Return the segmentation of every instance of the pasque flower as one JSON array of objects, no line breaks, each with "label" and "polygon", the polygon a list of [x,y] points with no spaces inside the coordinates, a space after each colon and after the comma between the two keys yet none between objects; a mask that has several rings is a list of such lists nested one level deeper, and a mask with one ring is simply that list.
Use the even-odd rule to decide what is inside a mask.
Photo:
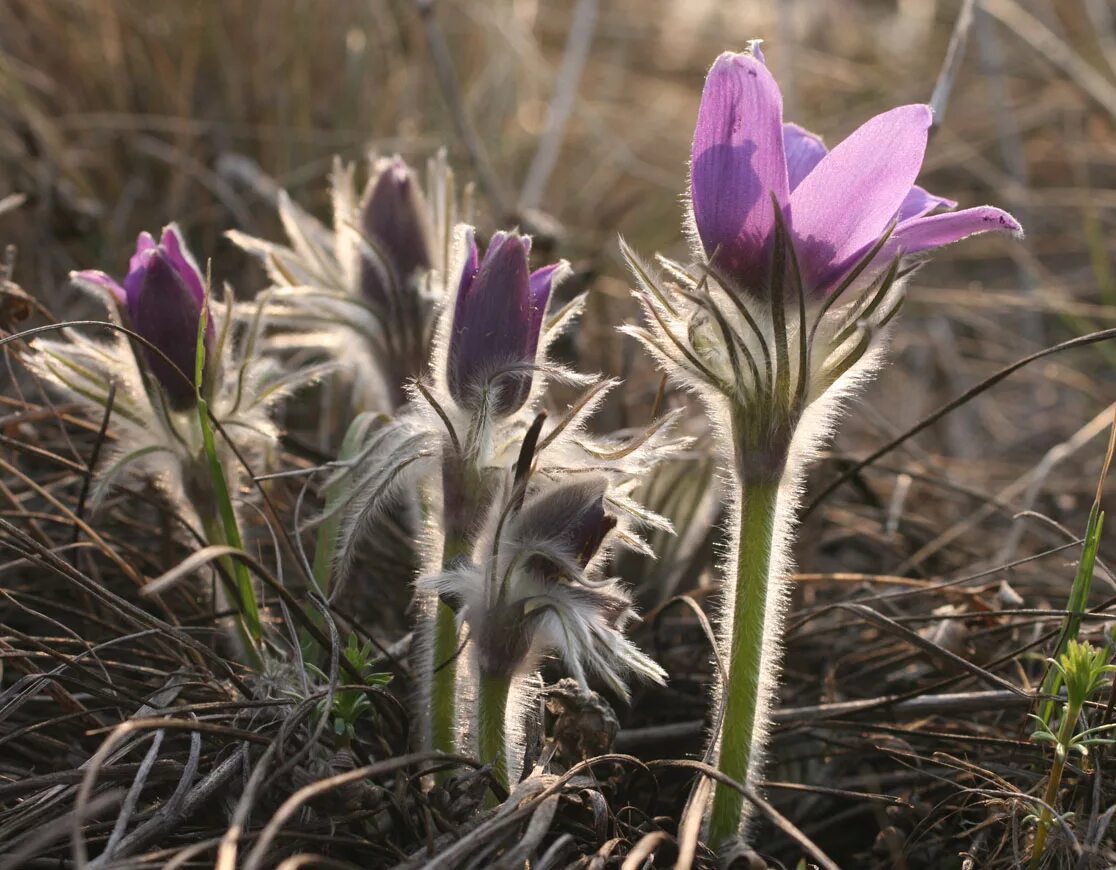
[{"label": "pasque flower", "polygon": [[308,351],[327,354],[349,371],[357,405],[365,410],[396,411],[408,402],[407,383],[420,376],[429,359],[436,317],[447,290],[447,261],[454,226],[471,211],[468,194],[459,207],[454,176],[442,151],[427,163],[425,185],[420,184],[417,172],[398,156],[371,158],[369,177],[362,193],[356,185],[356,166],[336,161],[331,177],[332,225],[325,225],[280,191],[278,197],[279,214],[290,241],[286,246],[232,231],[228,235],[235,243],[261,260],[274,286],[266,294],[271,325],[266,343],[273,352]]},{"label": "pasque flower", "polygon": [[526,493],[513,485],[505,502],[497,501],[493,509],[499,517],[478,561],[458,564],[443,573],[425,578],[420,584],[456,604],[460,618],[467,626],[477,697],[474,727],[481,759],[493,763],[500,777],[506,776],[528,695],[525,685],[545,655],[555,654],[583,686],[590,676],[602,679],[621,697],[628,697],[627,676],[631,674],[662,683],[666,674],[625,636],[624,627],[635,617],[628,591],[618,581],[603,575],[605,557],[630,520],[613,514],[612,498],[623,511],[627,503],[604,476],[590,476],[570,483],[539,482]]},{"label": "pasque flower", "polygon": [[[86,271],[76,273],[75,278],[96,284],[111,292],[126,311],[130,327],[157,348],[161,354],[145,346],[144,353],[149,369],[156,377],[172,407],[177,410],[188,410],[195,402],[194,378],[199,321],[206,302],[203,280],[196,264],[183,243],[180,231],[174,223],[164,228],[158,244],[147,231],[140,234],[122,286],[104,272]],[[207,321],[204,339],[204,350],[208,361],[212,356],[214,337],[213,321]]]},{"label": "pasque flower", "polygon": [[[542,641],[556,631],[555,610],[518,594],[529,587],[589,604],[597,593],[569,577],[583,576],[606,541],[613,538],[642,553],[649,550],[629,529],[635,524],[670,532],[670,524],[631,498],[634,484],[690,443],[670,432],[678,411],[658,417],[644,431],[609,437],[587,432],[591,416],[618,382],[569,371],[549,358],[548,349],[578,315],[585,300],[581,294],[554,312],[548,310],[554,289],[570,270],[564,262],[529,271],[529,238],[514,232],[495,233],[482,259],[473,228],[462,224],[455,233],[453,284],[456,293],[443,305],[427,374],[412,386],[412,401],[393,426],[376,430],[356,459],[335,549],[342,572],[350,567],[360,541],[401,490],[421,493],[427,536],[422,549],[427,558],[418,585],[416,647],[421,662],[417,706],[418,730],[424,743],[446,752],[470,744],[470,693],[479,691],[479,663],[505,682],[553,646]],[[540,410],[547,383],[554,379],[586,389],[563,413],[550,418]],[[579,498],[542,497],[559,480],[575,477],[607,481],[607,490],[577,490]],[[508,500],[506,480],[512,468],[531,477],[531,488]],[[623,667],[585,666],[586,656],[575,655],[570,666],[617,677]],[[545,530],[547,541],[527,552],[521,544],[527,529]],[[501,597],[489,579],[512,568]],[[506,505],[515,506],[500,533],[492,528]],[[618,640],[593,654],[595,662],[611,662],[603,653],[622,647]],[[465,634],[458,615],[468,611],[465,621],[484,628]],[[608,631],[620,633],[625,619],[619,610]],[[485,555],[485,542],[499,541],[494,556]]]},{"label": "pasque flower", "polygon": [[[736,781],[754,780],[761,765],[770,701],[776,683],[789,551],[803,471],[819,444],[836,426],[843,399],[870,377],[882,362],[883,334],[902,304],[913,257],[989,229],[1019,234],[1019,225],[1008,213],[991,206],[934,214],[956,204],[916,186],[932,118],[927,105],[902,106],[873,117],[829,152],[818,137],[783,120],[781,94],[757,47],[746,53],[720,55],[707,75],[694,134],[688,221],[695,263],[688,265],[657,258],[665,276],[647,268],[625,244],[624,251],[636,277],[646,325],[623,328],[643,343],[675,379],[703,397],[725,456],[731,458],[733,541],[725,559],[720,642],[729,673],[718,696],[720,726],[709,749],[723,772]],[[708,839],[716,847],[743,830],[747,808],[739,791],[718,782],[709,815]]]},{"label": "pasque flower", "polygon": [[[622,645],[634,668],[658,675],[662,673],[615,632],[630,612],[630,601],[616,583],[594,583],[600,568],[588,569],[596,557],[607,553],[606,541],[619,522],[617,517],[608,513],[605,501],[609,485],[604,478],[541,487],[505,525],[493,550],[495,556],[479,574],[474,566],[447,573],[438,583],[447,597],[461,599],[463,617],[472,629],[472,639],[481,675],[508,678],[535,667],[541,654],[558,649],[569,653],[567,664],[583,684],[588,673],[602,675],[616,691],[625,696],[624,669],[616,664],[615,653]],[[578,625],[569,623],[572,614]]]},{"label": "pasque flower", "polygon": [[[268,462],[280,430],[272,418],[275,407],[295,390],[328,372],[329,366],[306,366],[290,371],[261,351],[260,332],[266,327],[266,315],[259,302],[245,329],[232,328],[236,304],[227,286],[223,298],[205,300],[202,277],[175,224],[165,227],[157,244],[150,234],[141,234],[122,285],[100,270],[73,271],[71,278],[106,306],[109,322],[127,326],[161,351],[175,366],[117,329],[91,336],[77,330],[66,330],[60,339],[36,338],[30,364],[35,371],[85,408],[93,419],[101,419],[112,395],[112,427],[116,447],[98,467],[96,497],[121,478],[157,480],[182,517],[205,526],[216,519],[212,494],[205,491],[204,444],[193,385],[199,321],[204,304],[209,308],[203,343],[205,362],[202,387],[208,410],[226,432],[235,435],[237,452],[258,468]],[[216,445],[229,479],[239,480],[240,466],[223,437]]]},{"label": "pasque flower", "polygon": [[[237,302],[226,284],[221,298],[207,300],[201,275],[173,223],[164,229],[158,244],[148,233],[141,234],[123,286],[101,271],[87,270],[70,273],[75,284],[93,294],[106,308],[108,329],[64,329],[58,338],[36,337],[28,367],[96,420],[105,419],[111,427],[111,447],[97,465],[92,500],[96,505],[112,483],[155,482],[180,519],[211,544],[242,548],[236,505],[231,493],[242,493],[246,468],[262,470],[273,458],[280,431],[272,414],[289,393],[329,372],[331,366],[302,366],[289,371],[259,349],[267,317],[260,301],[242,330],[233,327]],[[236,606],[237,640],[248,659],[256,661],[263,628],[251,574],[237,563],[224,560],[215,605],[220,610]],[[194,387],[199,346],[203,354],[200,393]],[[220,426],[220,438],[214,437],[214,419]],[[202,314],[206,330],[198,342]],[[146,343],[135,341],[128,332],[140,335]]]},{"label": "pasque flower", "polygon": [[806,294],[820,298],[832,292],[893,225],[893,231],[868,268],[884,269],[895,255],[914,256],[987,230],[1019,232],[1019,224],[1005,211],[988,205],[945,214],[931,214],[937,207],[957,205],[916,187],[932,119],[929,105],[905,105],[874,116],[828,153],[820,139],[795,125],[783,123],[781,93],[759,53],[721,54],[706,78],[694,136],[691,175],[691,197],[694,228],[713,270],[736,288],[762,295],[771,289],[772,248],[776,227],[776,209],[781,209],[793,243]]},{"label": "pasque flower", "polygon": [[378,257],[360,257],[360,286],[366,301],[375,308],[383,309],[404,304],[404,295],[414,278],[430,270],[434,263],[434,242],[429,209],[415,173],[397,154],[391,158],[380,158],[374,163],[372,178],[363,195],[360,210],[360,224],[367,243],[373,247]]},{"label": "pasque flower", "polygon": [[479,260],[474,235],[471,230],[466,237],[467,250],[460,278],[448,348],[447,379],[450,393],[459,406],[475,412],[487,407],[494,416],[503,417],[520,409],[530,393],[541,329],[554,282],[563,268],[563,264],[553,264],[529,273],[530,238],[516,233],[498,232],[491,238],[483,259]]}]

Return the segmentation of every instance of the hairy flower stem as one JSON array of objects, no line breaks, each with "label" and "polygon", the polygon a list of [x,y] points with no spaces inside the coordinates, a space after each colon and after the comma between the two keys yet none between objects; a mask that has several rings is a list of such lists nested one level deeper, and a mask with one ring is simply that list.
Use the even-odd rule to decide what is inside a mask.
[{"label": "hairy flower stem", "polygon": [[[455,730],[458,631],[455,611],[445,601],[439,600],[436,606],[433,651],[433,671],[431,679],[431,747],[436,750],[449,753],[456,751]],[[442,567],[446,569],[462,556],[467,556],[469,551],[469,541],[462,535],[448,532],[443,546]]]},{"label": "hairy flower stem", "polygon": [[[478,750],[481,762],[492,764],[493,775],[502,786],[507,786],[505,731],[508,698],[511,684],[511,677],[481,672],[479,676],[477,711]],[[495,799],[490,790],[486,799],[494,805]]]},{"label": "hairy flower stem", "polygon": [[1055,805],[1075,726],[1080,714],[1080,707],[1068,702],[1063,709],[1063,716],[1057,737],[1054,761],[1043,798],[1044,804],[1040,810],[1032,853],[1028,870],[1037,870],[1041,863],[1048,831],[1052,821],[1052,814],[1049,808]]},{"label": "hairy flower stem", "polygon": [[450,605],[438,600],[435,619],[433,658],[433,672],[431,686],[431,745],[435,750],[450,753],[455,751],[454,727],[456,700],[456,658],[458,639],[456,615]]},{"label": "hairy flower stem", "polygon": [[[488,498],[488,493],[481,471],[456,451],[447,451],[442,463],[443,517],[444,537],[440,570],[448,570],[458,562],[471,556],[478,516],[482,514]],[[459,701],[457,694],[457,662],[459,641],[455,610],[445,600],[438,600],[434,614],[432,672],[430,682],[431,747],[446,752],[455,752],[455,716]]]},{"label": "hairy flower stem", "polygon": [[[779,486],[776,480],[760,483],[742,482],[735,570],[736,582],[729,647],[727,684],[724,689],[724,715],[720,737],[719,770],[739,783],[747,783],[757,731],[758,708],[760,704],[760,679],[763,667],[766,602],[773,544],[774,523]],[[736,835],[741,823],[744,796],[735,788],[717,783],[709,823],[709,845],[715,849]]]}]

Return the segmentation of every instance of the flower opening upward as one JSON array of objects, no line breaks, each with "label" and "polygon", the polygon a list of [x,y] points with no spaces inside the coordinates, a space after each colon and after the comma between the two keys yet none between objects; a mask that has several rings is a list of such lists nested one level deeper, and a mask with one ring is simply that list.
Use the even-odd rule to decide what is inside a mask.
[{"label": "flower opening upward", "polygon": [[[695,260],[691,266],[658,257],[659,270],[651,270],[624,244],[624,252],[635,275],[646,324],[625,326],[679,383],[700,395],[720,434],[722,454],[732,462],[734,541],[725,564],[720,641],[729,674],[717,698],[723,709],[709,750],[723,772],[739,782],[754,780],[760,767],[779,655],[789,547],[802,473],[819,443],[836,425],[842,400],[871,376],[881,362],[884,332],[904,301],[904,280],[924,253],[986,230],[1020,234],[1019,224],[1005,211],[989,206],[937,213],[957,205],[916,185],[933,116],[926,105],[901,106],[870,119],[830,152],[816,135],[783,120],[781,93],[756,44],[749,52],[721,54],[707,75],[694,135],[687,223]],[[719,847],[743,830],[746,807],[738,790],[717,784],[709,816],[709,841]]]},{"label": "flower opening upward", "polygon": [[872,118],[829,152],[819,138],[795,125],[783,122],[780,90],[758,52],[720,55],[709,72],[701,100],[692,153],[691,197],[694,228],[712,270],[735,288],[763,296],[772,290],[772,249],[777,226],[776,211],[781,211],[793,242],[805,294],[818,300],[829,296],[892,228],[889,236],[867,267],[882,270],[896,255],[913,256],[987,230],[1020,231],[1012,216],[991,205],[934,215],[935,209],[957,205],[914,185],[922,164],[932,117],[929,105],[903,105]]},{"label": "flower opening upward", "polygon": [[[199,320],[206,303],[204,285],[200,271],[186,248],[176,225],[164,227],[158,244],[147,231],[140,234],[122,286],[104,272],[88,271],[75,273],[75,279],[97,285],[111,293],[125,310],[131,328],[157,348],[162,355],[146,347],[144,353],[149,368],[160,384],[171,406],[177,410],[187,410],[195,404],[194,378]],[[212,320],[207,320],[204,341],[204,351],[208,362],[213,353],[214,331]],[[207,372],[203,377],[203,387],[208,377]]]}]

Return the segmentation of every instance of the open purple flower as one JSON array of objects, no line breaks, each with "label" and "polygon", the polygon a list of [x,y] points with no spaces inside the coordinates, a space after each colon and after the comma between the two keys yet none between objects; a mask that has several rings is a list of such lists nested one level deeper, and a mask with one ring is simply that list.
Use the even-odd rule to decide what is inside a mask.
[{"label": "open purple flower", "polygon": [[[140,234],[122,286],[104,272],[88,271],[75,273],[75,279],[107,289],[124,308],[131,328],[161,351],[167,359],[146,347],[145,354],[149,368],[159,382],[172,407],[178,410],[186,410],[195,404],[194,378],[198,324],[205,301],[205,294],[201,273],[183,243],[177,226],[171,224],[164,228],[158,245],[148,232]],[[204,343],[207,358],[212,354],[214,336],[212,320],[207,322]]]},{"label": "open purple flower", "polygon": [[361,229],[378,256],[374,261],[365,256],[361,262],[361,289],[367,301],[374,306],[386,307],[416,273],[429,270],[433,262],[429,212],[415,173],[399,156],[378,160],[374,168],[375,174],[364,195],[360,210]]},{"label": "open purple flower", "polygon": [[895,221],[893,232],[873,261],[873,269],[883,269],[896,255],[915,255],[982,232],[998,230],[1020,233],[1020,226],[1007,212],[989,205],[944,214],[930,214],[935,208],[957,205],[914,185],[923,161],[931,119],[928,105],[903,105],[872,118],[829,152],[818,137],[783,121],[781,92],[760,54],[724,53],[714,63],[705,82],[693,143],[691,181],[693,220],[699,242],[717,273],[739,288],[763,295],[770,285],[771,251],[776,225],[775,205],[781,208],[792,237],[807,294],[824,298],[864,258]]},{"label": "open purple flower", "polygon": [[479,260],[473,232],[470,228],[465,235],[466,255],[456,298],[448,351],[447,382],[454,401],[467,410],[478,411],[486,404],[495,417],[509,416],[523,406],[530,392],[544,315],[555,279],[564,264],[553,264],[530,273],[528,262],[530,238],[516,233],[497,232],[492,238],[483,259]]}]

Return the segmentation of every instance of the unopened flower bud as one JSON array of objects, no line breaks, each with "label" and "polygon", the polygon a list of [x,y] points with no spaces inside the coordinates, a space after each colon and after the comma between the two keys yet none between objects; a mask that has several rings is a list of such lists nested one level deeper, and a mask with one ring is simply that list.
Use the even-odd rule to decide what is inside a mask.
[{"label": "unopened flower bud", "polygon": [[522,407],[530,394],[540,335],[547,304],[557,275],[564,267],[564,263],[554,264],[530,273],[528,263],[531,239],[520,234],[499,232],[494,235],[482,260],[478,263],[478,252],[471,228],[465,238],[466,254],[455,305],[448,355],[447,380],[451,396],[463,408],[475,412],[486,406],[497,417],[508,416]]},{"label": "unopened flower bud", "polygon": [[557,553],[584,569],[597,553],[606,537],[617,525],[616,518],[606,513],[604,499],[607,484],[603,478],[553,487],[527,502],[516,521],[517,535],[522,538],[546,540]]},{"label": "unopened flower bud", "polygon": [[397,294],[416,274],[430,269],[433,261],[429,210],[414,172],[399,156],[378,160],[373,168],[374,175],[365,192],[360,211],[361,229],[374,249],[377,259],[361,258],[361,289],[366,301],[375,306],[384,307],[391,303],[393,286]]},{"label": "unopened flower bud", "polygon": [[[158,243],[146,232],[140,234],[122,286],[102,272],[78,272],[74,278],[109,289],[126,311],[131,328],[161,352],[145,348],[144,353],[149,369],[158,381],[171,406],[177,410],[188,410],[196,401],[194,379],[199,318],[205,305],[205,291],[201,275],[193,259],[183,245],[179,229],[173,224],[165,227]],[[204,351],[207,358],[211,355],[214,338],[212,320],[206,323]]]}]

